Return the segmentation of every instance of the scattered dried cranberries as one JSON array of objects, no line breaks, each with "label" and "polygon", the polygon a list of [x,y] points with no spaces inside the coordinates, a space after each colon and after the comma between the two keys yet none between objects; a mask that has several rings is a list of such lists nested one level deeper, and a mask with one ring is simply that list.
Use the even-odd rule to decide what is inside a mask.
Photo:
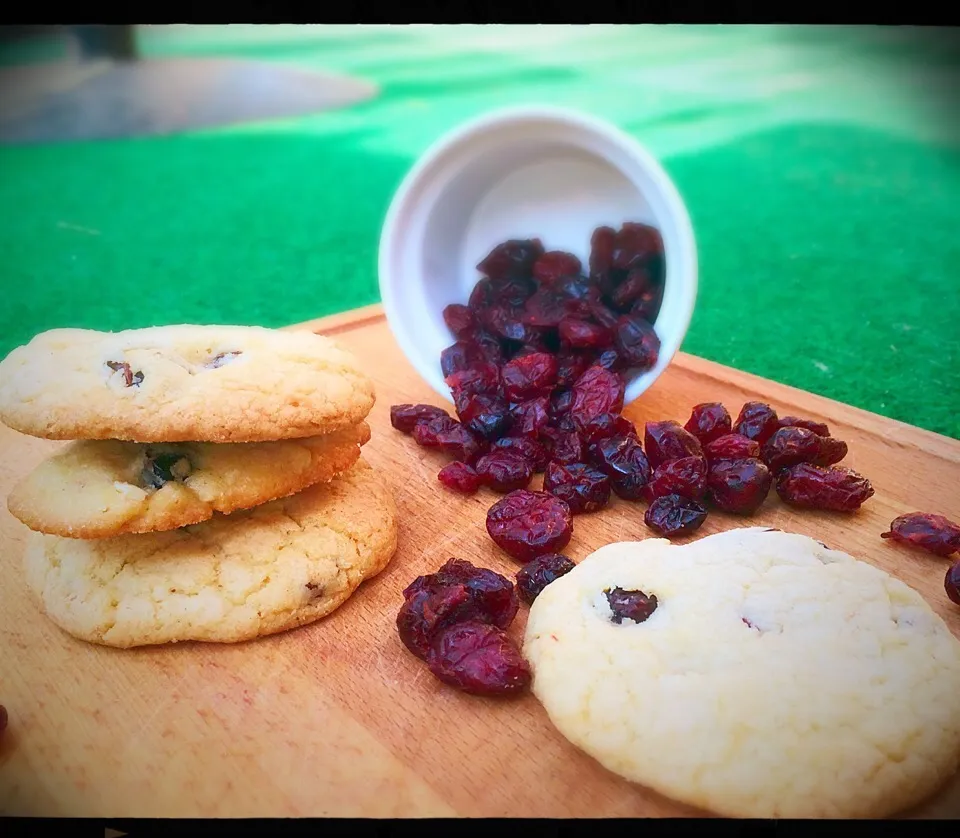
[{"label": "scattered dried cranberries", "polygon": [[780,471],[777,478],[776,490],[783,501],[790,505],[803,508],[837,511],[855,511],[875,493],[870,481],[850,469],[838,466],[826,468],[806,463],[802,463]]},{"label": "scattered dried cranberries", "polygon": [[707,518],[707,510],[702,504],[695,500],[676,494],[670,494],[657,497],[646,510],[644,518],[645,524],[656,533],[665,537],[671,537],[690,534],[700,528]]},{"label": "scattered dried cranberries", "polygon": [[486,528],[492,540],[511,557],[522,562],[527,562],[540,555],[558,552],[568,544],[572,535],[573,526],[571,508],[563,501],[546,492],[533,492],[526,490],[518,490],[509,494],[492,506],[487,513]]},{"label": "scattered dried cranberries", "polygon": [[535,559],[523,566],[516,574],[517,586],[520,597],[530,605],[547,585],[574,569],[576,565],[568,558],[560,554],[546,554]]},{"label": "scattered dried cranberries", "polygon": [[566,502],[570,508],[572,515],[597,511],[606,505],[610,498],[611,490],[609,477],[602,472],[583,463],[565,464],[552,461],[546,467],[543,484],[543,490]]},{"label": "scattered dried cranberries", "polygon": [[936,555],[946,557],[960,550],[960,527],[945,517],[937,514],[915,512],[900,516],[893,520],[888,531],[881,534],[882,538],[889,539],[930,552]]},{"label": "scattered dried cranberries", "polygon": [[471,694],[491,696],[510,696],[526,691],[531,681],[531,672],[528,664],[503,630],[491,624],[474,621],[454,623],[441,631],[431,647],[427,661],[429,669],[440,681]]}]

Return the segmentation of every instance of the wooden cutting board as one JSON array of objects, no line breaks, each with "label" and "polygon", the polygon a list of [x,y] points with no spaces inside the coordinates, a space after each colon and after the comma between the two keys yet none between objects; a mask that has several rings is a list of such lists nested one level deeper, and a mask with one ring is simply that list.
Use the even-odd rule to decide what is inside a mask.
[{"label": "wooden cutting board", "polygon": [[[119,817],[473,816],[579,817],[692,816],[702,814],[617,778],[563,740],[533,696],[506,702],[470,697],[439,684],[400,644],[394,622],[403,589],[416,575],[433,571],[453,555],[510,575],[518,569],[486,536],[483,518],[495,496],[485,490],[472,498],[457,497],[440,486],[435,475],[444,460],[391,429],[388,406],[400,402],[442,403],[401,355],[378,306],[303,325],[335,336],[358,355],[376,383],[378,400],[370,419],[374,434],[363,453],[393,486],[402,518],[399,549],[391,565],[324,621],[286,634],[234,646],[189,644],[126,651],[97,647],[72,639],[41,616],[25,588],[19,563],[25,527],[0,509],[0,700],[9,710],[10,726],[0,748],[0,814]],[[960,446],[959,442],[681,353],[653,387],[624,413],[635,423],[670,418],[685,420],[695,402],[721,400],[734,414],[746,399],[768,400],[779,412],[823,420],[851,447],[846,463],[871,478],[877,494],[853,516],[794,512],[773,495],[748,522],[712,512],[700,536],[746,524],[761,524],[809,535],[885,569],[917,589],[960,637],[960,611],[943,593],[946,561],[891,544],[878,537],[894,517],[912,510],[936,511],[960,519]],[[608,541],[644,539],[643,505],[616,500],[604,512],[578,517],[568,553],[577,561]],[[0,496],[61,443],[36,440],[0,427]],[[910,816],[960,817],[960,778]],[[523,607],[510,632],[521,638],[526,615]]]}]

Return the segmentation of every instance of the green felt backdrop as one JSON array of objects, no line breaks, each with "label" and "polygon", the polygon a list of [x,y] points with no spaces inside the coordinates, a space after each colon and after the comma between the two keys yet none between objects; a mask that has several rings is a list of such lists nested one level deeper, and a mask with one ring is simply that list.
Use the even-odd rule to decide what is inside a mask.
[{"label": "green felt backdrop", "polygon": [[[0,354],[45,328],[70,325],[115,329],[173,322],[228,322],[282,325],[377,301],[376,254],[380,225],[393,191],[418,154],[448,128],[491,107],[527,101],[575,106],[617,122],[660,156],[689,206],[698,240],[702,288],[684,350],[960,439],[960,310],[955,277],[960,258],[960,132],[951,96],[960,66],[951,34],[898,28],[768,27],[241,27],[150,27],[140,34],[146,55],[229,55],[294,63],[362,76],[382,86],[378,98],[338,112],[172,137],[0,149],[0,252],[4,253],[0,310]],[[56,59],[63,49],[56,41],[40,40],[6,49],[0,64]]]}]

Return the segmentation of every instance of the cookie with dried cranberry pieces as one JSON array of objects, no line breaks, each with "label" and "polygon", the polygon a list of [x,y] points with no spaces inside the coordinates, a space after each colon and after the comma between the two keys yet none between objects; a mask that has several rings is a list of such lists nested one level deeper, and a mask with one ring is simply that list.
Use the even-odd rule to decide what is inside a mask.
[{"label": "cookie with dried cranberry pieces", "polygon": [[960,758],[960,643],[916,591],[877,568],[804,536],[761,528],[732,529],[679,547],[662,538],[604,546],[547,586],[531,605],[523,651],[533,670],[533,691],[562,735],[611,771],[679,801],[720,815],[743,818],[874,818],[900,812],[929,796],[957,769]]},{"label": "cookie with dried cranberry pieces", "polygon": [[116,439],[140,442],[257,442],[313,436],[334,432],[364,420],[375,402],[374,386],[354,356],[329,338],[301,330],[287,331],[245,326],[174,325],[107,333],[82,329],[56,329],[39,334],[0,361],[0,421],[19,432],[48,439]]},{"label": "cookie with dried cranberry pieces", "polygon": [[370,427],[364,422],[327,435],[259,443],[162,443],[150,444],[105,440],[87,440],[70,443],[35,469],[15,486],[6,503],[11,514],[35,531],[75,538],[103,538],[128,533],[142,533],[169,530],[206,521],[216,513],[228,514],[290,495],[316,483],[328,481],[353,466],[360,457],[360,447],[370,439]]},{"label": "cookie with dried cranberry pieces", "polygon": [[82,540],[29,532],[24,559],[27,585],[39,601],[44,614],[67,633],[91,643],[123,648],[191,640],[233,644],[312,623],[336,610],[363,582],[383,571],[397,549],[398,513],[388,484],[361,458],[352,468],[332,481],[317,484],[295,495],[192,526],[165,532],[123,535],[108,539]]}]

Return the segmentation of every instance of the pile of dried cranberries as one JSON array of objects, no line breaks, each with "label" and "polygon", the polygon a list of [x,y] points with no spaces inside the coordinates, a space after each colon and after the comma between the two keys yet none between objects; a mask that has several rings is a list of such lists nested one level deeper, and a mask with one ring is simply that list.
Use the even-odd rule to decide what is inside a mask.
[{"label": "pile of dried cranberries", "polygon": [[[753,514],[774,487],[785,503],[800,507],[853,512],[875,492],[867,479],[836,464],[847,454],[847,444],[831,437],[825,424],[789,417],[781,419],[767,404],[747,402],[734,422],[720,403],[698,404],[684,427],[675,421],[647,422],[642,436],[621,414],[627,377],[651,368],[657,360],[660,343],[653,327],[663,297],[664,253],[659,232],[645,225],[626,222],[619,231],[603,226],[593,233],[588,276],[575,255],[545,250],[539,240],[512,240],[497,246],[477,267],[482,274],[465,305],[449,304],[442,314],[456,341],[441,353],[441,368],[452,393],[457,419],[433,405],[392,405],[391,424],[424,447],[439,450],[452,459],[437,476],[452,491],[473,495],[483,485],[505,496],[488,510],[486,525],[491,539],[512,558],[527,565],[516,578],[527,602],[574,564],[558,554],[571,540],[574,516],[602,509],[612,496],[649,503],[644,520],[655,533],[670,537],[690,534],[704,524],[708,504],[727,513]],[[510,693],[524,689],[530,678],[503,632],[517,608],[492,615],[452,592],[443,570],[415,581],[406,591],[398,625],[403,642],[442,680],[473,692]],[[544,472],[543,491],[527,490],[534,473]],[[492,679],[484,686],[477,679],[481,670]]]}]

